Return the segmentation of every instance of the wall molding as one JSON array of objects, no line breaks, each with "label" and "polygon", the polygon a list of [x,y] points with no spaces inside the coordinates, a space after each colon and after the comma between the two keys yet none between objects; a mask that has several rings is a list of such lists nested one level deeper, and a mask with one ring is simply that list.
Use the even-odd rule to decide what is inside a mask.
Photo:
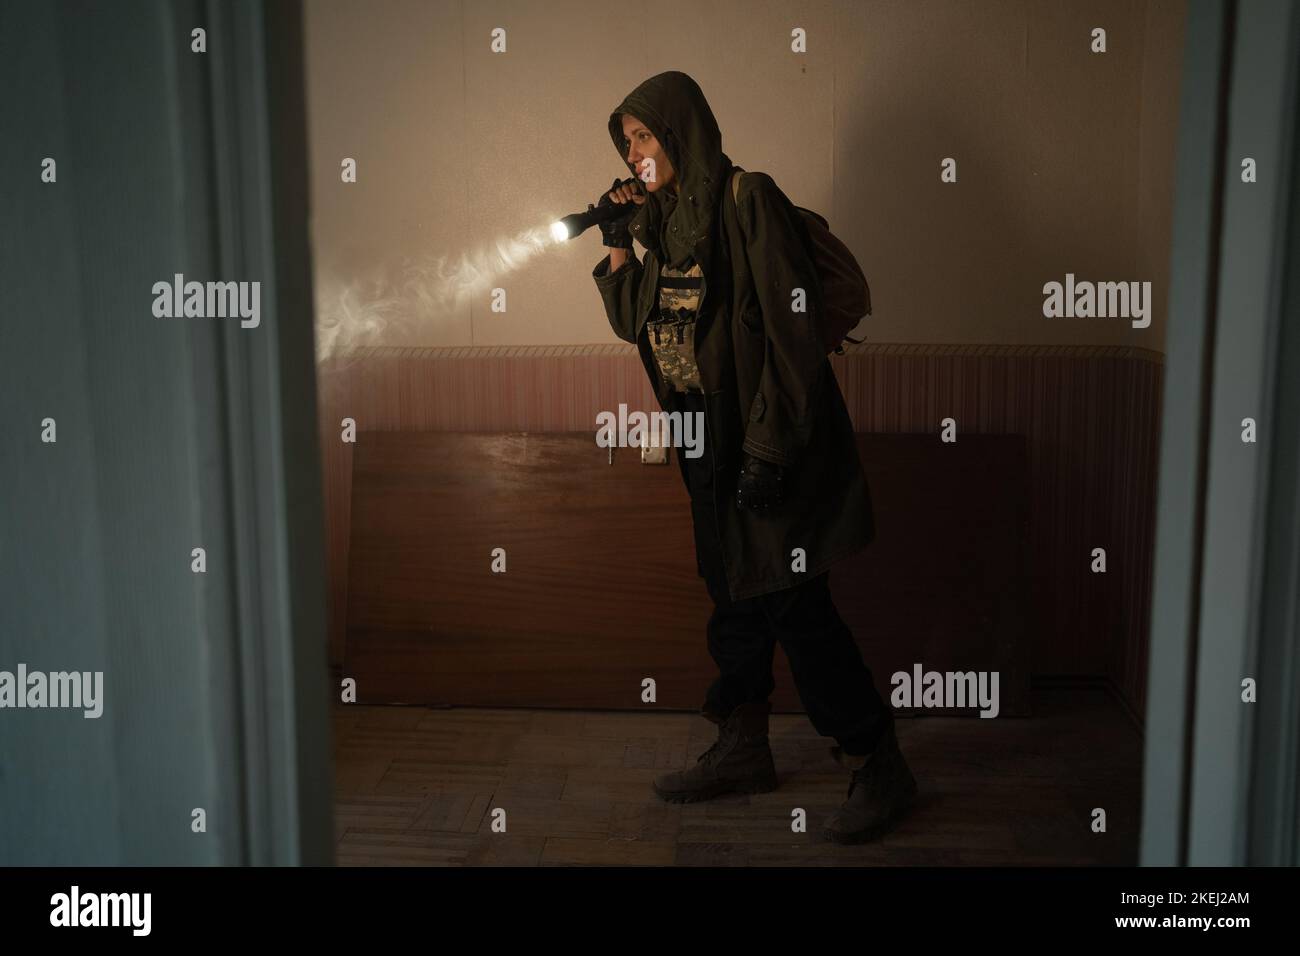
[{"label": "wall molding", "polygon": [[[1164,365],[1164,354],[1160,351],[1134,346],[1099,345],[1042,344],[884,343],[848,344],[844,348],[846,355],[999,357],[1004,358],[1053,357],[1138,359],[1160,365]],[[638,354],[635,346],[629,342],[558,345],[443,346],[433,347],[399,346],[366,346],[343,350],[323,360],[320,364],[368,359],[409,359],[438,360],[502,358],[600,357]]]}]

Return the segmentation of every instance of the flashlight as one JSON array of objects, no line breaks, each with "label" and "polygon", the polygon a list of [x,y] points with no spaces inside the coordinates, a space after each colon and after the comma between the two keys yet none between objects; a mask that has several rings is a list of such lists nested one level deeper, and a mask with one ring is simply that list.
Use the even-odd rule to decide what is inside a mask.
[{"label": "flashlight", "polygon": [[[568,215],[553,223],[550,228],[552,238],[558,242],[576,237],[594,225],[619,219],[628,215],[628,204],[614,203],[603,206],[589,205],[586,211]],[[639,178],[632,177],[617,183],[618,187],[640,182]]]}]

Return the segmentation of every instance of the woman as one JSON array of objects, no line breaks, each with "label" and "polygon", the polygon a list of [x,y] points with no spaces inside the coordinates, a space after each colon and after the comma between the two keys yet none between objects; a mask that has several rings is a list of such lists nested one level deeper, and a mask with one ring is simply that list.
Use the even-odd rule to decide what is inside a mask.
[{"label": "woman", "polygon": [[[745,173],[734,200],[729,196],[734,165],[723,152],[717,123],[697,83],[683,72],[666,72],[641,83],[610,116],[609,131],[620,156],[641,184],[615,186],[600,203],[627,203],[628,215],[601,227],[608,254],[592,271],[612,328],[621,339],[635,343],[664,411],[704,414],[704,454],[692,460],[676,455],[692,502],[697,564],[715,606],[707,627],[709,650],[719,669],[701,712],[720,727],[718,740],[689,769],[656,778],[655,791],[670,802],[694,801],[729,791],[765,792],[778,785],[767,735],[774,644],[781,643],[808,716],[819,734],[837,739],[831,755],[852,773],[846,802],[824,826],[827,839],[854,843],[879,833],[915,796],[916,784],[898,748],[891,710],[882,702],[850,631],[835,610],[828,587],[828,566],[868,545],[874,535],[871,505],[851,423],[819,334],[820,291],[813,264],[803,244],[799,214],[768,175]],[[632,251],[633,237],[647,250],[641,262]]]}]

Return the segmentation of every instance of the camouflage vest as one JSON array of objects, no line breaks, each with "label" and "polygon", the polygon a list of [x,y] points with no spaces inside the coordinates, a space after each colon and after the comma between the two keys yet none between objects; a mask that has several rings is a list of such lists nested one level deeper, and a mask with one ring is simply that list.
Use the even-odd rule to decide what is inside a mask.
[{"label": "camouflage vest", "polygon": [[677,391],[701,391],[699,372],[696,361],[694,336],[702,282],[702,270],[698,263],[692,263],[684,272],[665,265],[661,270],[659,284],[659,312],[646,325],[650,345],[661,375]]}]

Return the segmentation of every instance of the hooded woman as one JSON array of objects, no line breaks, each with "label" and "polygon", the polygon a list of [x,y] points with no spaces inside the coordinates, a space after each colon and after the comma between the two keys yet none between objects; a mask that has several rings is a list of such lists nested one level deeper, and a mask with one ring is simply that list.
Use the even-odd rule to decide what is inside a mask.
[{"label": "hooded woman", "polygon": [[[610,114],[609,131],[616,150],[638,183],[612,187],[600,204],[628,203],[628,215],[602,226],[603,244],[611,250],[592,271],[612,328],[621,339],[636,344],[663,411],[702,415],[705,433],[700,458],[677,457],[691,501],[698,570],[715,605],[707,627],[708,649],[719,669],[700,713],[719,726],[719,738],[691,768],[656,778],[655,792],[674,803],[705,799],[727,791],[764,792],[778,786],[767,734],[774,644],[781,643],[806,712],[818,733],[838,741],[831,755],[851,773],[847,800],[825,825],[826,838],[851,843],[872,837],[915,798],[916,784],[897,746],[892,713],[880,697],[851,632],[838,615],[829,592],[828,567],[865,547],[874,537],[872,508],[852,425],[819,334],[820,286],[796,209],[768,175],[746,172],[733,199],[731,177],[737,169],[723,151],[717,122],[696,81],[682,72],[665,72],[642,83]],[[643,262],[633,252],[634,237],[646,251]]]}]

